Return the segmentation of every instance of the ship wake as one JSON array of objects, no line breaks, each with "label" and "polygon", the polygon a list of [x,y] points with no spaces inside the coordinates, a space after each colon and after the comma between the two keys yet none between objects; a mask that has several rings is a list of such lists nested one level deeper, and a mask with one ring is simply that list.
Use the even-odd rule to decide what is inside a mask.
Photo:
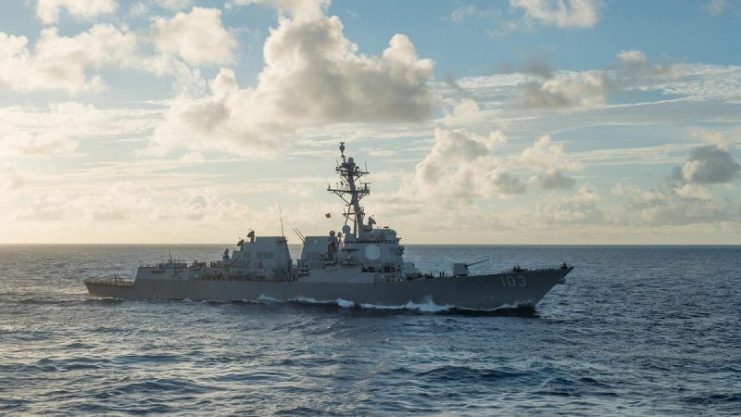
[{"label": "ship wake", "polygon": [[313,298],[301,297],[289,300],[288,303],[302,305],[332,306],[344,309],[350,309],[371,311],[404,312],[411,312],[433,314],[487,315],[500,316],[539,317],[533,307],[528,305],[505,305],[492,309],[478,309],[455,306],[456,305],[440,305],[431,300],[427,300],[423,303],[417,303],[410,301],[405,304],[395,305],[364,303],[357,303],[351,300],[339,298],[334,300],[317,300]]}]

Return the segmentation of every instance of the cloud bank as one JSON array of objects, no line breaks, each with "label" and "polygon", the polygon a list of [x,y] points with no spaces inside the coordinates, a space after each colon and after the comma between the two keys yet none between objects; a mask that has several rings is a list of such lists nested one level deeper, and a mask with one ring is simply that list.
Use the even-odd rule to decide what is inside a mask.
[{"label": "cloud bank", "polygon": [[305,2],[277,2],[281,7],[291,7],[292,17],[281,16],[277,28],[272,28],[264,46],[265,65],[254,88],[240,88],[233,70],[223,68],[210,84],[210,95],[197,98],[181,97],[174,101],[164,123],[155,133],[152,150],[166,152],[179,148],[226,151],[246,155],[260,155],[279,149],[299,128],[319,124],[353,122],[418,122],[430,116],[436,102],[428,84],[433,74],[434,64],[431,60],[418,58],[413,43],[404,35],[396,33],[380,56],[369,56],[358,53],[358,47],[345,37],[342,24],[336,16],[315,16],[318,5],[305,12]]}]

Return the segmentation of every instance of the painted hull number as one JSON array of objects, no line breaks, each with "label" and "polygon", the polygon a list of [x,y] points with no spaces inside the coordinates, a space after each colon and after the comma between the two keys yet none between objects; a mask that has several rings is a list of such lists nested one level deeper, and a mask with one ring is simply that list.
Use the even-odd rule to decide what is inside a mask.
[{"label": "painted hull number", "polygon": [[508,275],[506,276],[501,276],[500,278],[502,286],[509,287],[527,287],[527,282],[525,276],[516,276]]}]

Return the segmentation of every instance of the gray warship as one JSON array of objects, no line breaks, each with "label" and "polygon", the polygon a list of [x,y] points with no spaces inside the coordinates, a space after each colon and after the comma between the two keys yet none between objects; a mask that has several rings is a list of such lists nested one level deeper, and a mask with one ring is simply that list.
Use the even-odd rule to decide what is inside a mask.
[{"label": "gray warship", "polygon": [[254,232],[249,233],[246,240],[240,239],[231,255],[227,247],[219,261],[187,263],[171,259],[154,265],[142,265],[138,269],[134,280],[115,278],[91,278],[84,281],[90,295],[104,298],[189,300],[313,302],[395,307],[430,304],[447,308],[490,311],[505,308],[533,308],[556,285],[562,282],[573,267],[566,264],[547,268],[529,269],[518,266],[504,271],[480,275],[469,274],[470,263],[453,263],[451,272],[424,273],[403,258],[404,250],[396,231],[386,226],[380,228],[371,216],[367,217],[360,200],[370,193],[370,186],[361,179],[369,175],[352,158],[345,155],[345,143],[340,142],[340,158],[335,169],[341,180],[337,185],[328,187],[327,191],[340,197],[345,205],[344,216],[345,222],[338,233],[332,231],[322,236],[304,236],[296,231],[303,244],[300,259],[293,263],[285,236],[255,236]]}]

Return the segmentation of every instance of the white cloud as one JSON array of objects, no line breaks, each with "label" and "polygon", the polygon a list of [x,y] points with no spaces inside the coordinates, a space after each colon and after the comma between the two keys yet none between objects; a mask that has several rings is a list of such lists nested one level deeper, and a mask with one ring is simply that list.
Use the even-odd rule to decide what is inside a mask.
[{"label": "white cloud", "polygon": [[691,184],[718,184],[731,182],[737,177],[741,167],[733,158],[728,149],[723,149],[716,145],[711,144],[697,147],[692,149],[688,159],[681,168],[681,176],[684,181]]},{"label": "white cloud", "polygon": [[568,189],[573,187],[575,183],[574,179],[557,170],[550,170],[545,172],[539,173],[532,177],[531,176],[530,182],[537,187],[544,189]]},{"label": "white cloud", "polygon": [[533,170],[540,171],[550,171],[558,169],[564,169],[570,171],[579,171],[583,168],[578,162],[570,161],[564,150],[564,144],[559,142],[553,142],[549,135],[544,135],[537,140],[533,145],[523,150],[516,158],[521,164]]},{"label": "white cloud", "polygon": [[712,195],[711,190],[706,186],[693,183],[685,183],[675,188],[674,191],[677,196],[688,199],[712,200]]},{"label": "white cloud", "polygon": [[112,66],[122,67],[134,66],[137,46],[137,37],[126,29],[121,29],[109,24],[96,24],[89,30],[72,37],[59,36],[57,28],[44,28],[33,50],[29,50],[27,37],[10,35],[0,32],[0,88],[23,91],[45,89],[60,89],[75,92],[89,90],[100,90],[103,86],[103,82],[99,75],[88,75],[89,70]]},{"label": "white cloud", "polygon": [[[532,62],[522,71],[521,78],[516,85],[517,93],[515,103],[522,107],[535,109],[544,108],[557,109],[576,108],[587,109],[601,107],[607,105],[607,96],[611,93],[633,90],[661,90],[671,86],[676,86],[679,74],[676,65],[653,64],[641,50],[622,50],[617,55],[618,63],[607,70],[592,70],[580,72],[554,71],[546,64],[537,60]],[[694,84],[698,82],[697,73],[684,79]]]},{"label": "white cloud", "polygon": [[468,125],[479,120],[481,118],[482,114],[476,101],[469,98],[464,98],[454,106],[452,111],[450,114],[446,115],[443,121],[446,125]]},{"label": "white cloud", "polygon": [[585,187],[581,187],[575,194],[566,196],[555,196],[542,200],[538,205],[537,212],[540,222],[559,225],[566,224],[579,224],[598,223],[603,220],[603,212],[597,207],[597,203],[601,200],[599,193],[594,190]]},{"label": "white cloud", "polygon": [[152,131],[161,117],[162,110],[154,109],[121,108],[101,110],[93,106],[74,102],[67,102],[44,106],[12,106],[0,108],[0,158],[43,158],[70,155],[77,150],[79,141],[85,139],[127,135],[133,137],[142,136]]},{"label": "white cloud", "polygon": [[191,190],[186,194],[176,198],[162,197],[161,193],[149,187],[129,182],[116,182],[102,188],[98,186],[87,189],[81,193],[69,193],[55,190],[41,193],[32,197],[12,214],[13,219],[24,221],[44,220],[49,221],[71,221],[83,219],[87,222],[126,222],[130,220],[151,226],[157,223],[165,224],[216,224],[226,222],[242,221],[248,212],[247,207],[232,200],[219,195],[208,189],[202,188]]},{"label": "white cloud", "polygon": [[661,65],[650,62],[647,56],[641,50],[621,50],[617,55],[619,64],[614,72],[608,72],[608,76],[611,88],[619,90],[640,87],[648,83],[665,82],[671,80],[674,76],[672,65]]},{"label": "white cloud", "polygon": [[617,55],[618,59],[625,64],[631,66],[643,66],[647,64],[648,60],[646,56],[642,51],[636,50],[621,50]]},{"label": "white cloud", "polygon": [[741,66],[729,66],[698,64],[675,64],[671,67],[673,76],[672,80],[659,83],[656,87],[668,95],[684,96],[694,100],[711,101],[724,101],[736,103],[741,103]]},{"label": "white cloud", "polygon": [[684,225],[700,223],[711,223],[741,220],[741,213],[738,206],[727,202],[719,203],[713,200],[702,190],[688,190],[683,187],[673,188],[666,187],[658,189],[642,190],[636,187],[636,191],[628,197],[627,204],[618,214],[618,221],[625,224],[661,226],[668,225]]},{"label": "white cloud", "polygon": [[48,132],[30,133],[13,126],[2,124],[0,121],[0,150],[2,148],[4,157],[46,157],[54,155],[63,155],[72,153],[77,147],[77,142],[62,132]]},{"label": "white cloud", "polygon": [[527,19],[531,21],[546,25],[552,25],[562,28],[589,28],[595,26],[599,19],[599,13],[600,2],[597,0],[510,0],[510,6],[516,9],[520,9],[524,12]]},{"label": "white cloud", "polygon": [[58,22],[60,13],[64,8],[72,16],[88,20],[92,19],[100,15],[111,14],[118,8],[117,0],[38,0],[36,7],[37,16],[46,24]]},{"label": "white cloud", "polygon": [[590,108],[605,105],[606,84],[603,74],[597,70],[578,73],[561,72],[548,79],[533,79],[519,85],[519,96],[518,101],[521,106],[528,108],[562,108],[575,107]]},{"label": "white cloud", "polygon": [[433,147],[421,162],[416,165],[412,190],[402,189],[402,193],[420,201],[431,200],[454,204],[459,201],[471,202],[475,198],[484,198],[494,195],[503,196],[525,192],[525,187],[518,179],[507,172],[503,160],[492,156],[492,150],[504,142],[502,131],[491,132],[488,136],[481,136],[466,131],[437,128],[435,132],[435,141]]},{"label": "white cloud", "polygon": [[550,136],[546,135],[541,137],[531,146],[526,148],[518,155],[512,158],[522,166],[537,173],[530,178],[530,183],[541,189],[567,189],[572,187],[575,183],[574,179],[562,173],[561,170],[572,171],[581,171],[583,168],[581,164],[571,160],[565,153],[563,143],[559,143],[553,142]]},{"label": "white cloud", "polygon": [[159,51],[178,55],[191,65],[216,64],[227,64],[233,61],[233,51],[237,45],[235,37],[222,24],[220,10],[195,7],[189,13],[179,12],[170,19],[160,18],[156,19],[154,24],[155,34],[154,39],[156,47]]},{"label": "white cloud", "polygon": [[[495,210],[491,213],[492,220],[498,229],[508,229],[517,233],[526,233],[531,236],[538,235],[543,231],[547,231],[547,235],[554,235],[554,232],[566,229],[573,229],[574,225],[604,226],[606,222],[606,216],[600,208],[601,196],[596,190],[581,186],[575,193],[562,195],[550,195],[546,198],[540,199],[535,205],[534,209],[519,208]],[[560,240],[564,236],[570,236],[569,232],[556,234]]]},{"label": "white cloud", "polygon": [[39,195],[33,195],[23,206],[16,209],[11,215],[12,219],[23,221],[57,221],[62,220],[68,210],[67,205],[67,199],[63,192],[58,191],[48,193]]},{"label": "white cloud", "polygon": [[435,102],[428,86],[434,66],[432,61],[418,58],[413,45],[406,36],[398,34],[393,36],[381,56],[376,57],[359,54],[355,45],[345,38],[339,18],[322,16],[316,19],[302,20],[281,17],[278,28],[272,29],[264,47],[265,66],[254,89],[239,89],[233,70],[223,69],[211,83],[211,95],[196,99],[182,97],[174,101],[165,123],[154,135],[153,149],[164,151],[184,147],[196,150],[211,149],[248,155],[263,154],[284,146],[288,136],[299,128],[323,123],[419,121],[429,116]]}]

